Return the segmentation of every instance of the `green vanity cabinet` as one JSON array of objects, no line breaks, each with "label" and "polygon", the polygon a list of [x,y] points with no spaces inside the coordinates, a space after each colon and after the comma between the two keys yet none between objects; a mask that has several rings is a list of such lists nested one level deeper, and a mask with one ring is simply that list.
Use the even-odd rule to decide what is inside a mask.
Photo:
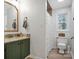
[{"label": "green vanity cabinet", "polygon": [[6,43],[4,47],[5,47],[5,51],[4,49],[5,52],[4,57],[5,55],[5,59],[23,59],[30,54],[30,39],[25,39],[23,40],[18,41],[7,43]]},{"label": "green vanity cabinet", "polygon": [[21,57],[22,55],[21,59],[24,59],[29,53],[30,55],[30,46],[29,42],[31,41],[28,40],[22,40],[21,43],[21,49],[20,47],[21,51]]}]

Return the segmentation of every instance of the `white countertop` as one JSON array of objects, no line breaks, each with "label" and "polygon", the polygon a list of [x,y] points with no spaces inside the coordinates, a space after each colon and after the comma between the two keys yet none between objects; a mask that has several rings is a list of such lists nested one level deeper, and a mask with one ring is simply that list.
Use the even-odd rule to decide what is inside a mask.
[{"label": "white countertop", "polygon": [[22,37],[18,37],[6,38],[4,39],[4,43],[7,43],[15,41],[22,40],[29,38],[31,37],[23,36]]}]

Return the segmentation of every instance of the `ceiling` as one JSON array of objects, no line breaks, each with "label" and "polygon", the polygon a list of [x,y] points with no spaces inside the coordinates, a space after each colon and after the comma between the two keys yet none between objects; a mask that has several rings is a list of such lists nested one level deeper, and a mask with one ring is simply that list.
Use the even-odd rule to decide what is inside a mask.
[{"label": "ceiling", "polygon": [[61,2],[58,2],[58,0],[48,0],[54,10],[55,9],[61,8],[71,6],[72,2],[72,0],[65,0]]}]

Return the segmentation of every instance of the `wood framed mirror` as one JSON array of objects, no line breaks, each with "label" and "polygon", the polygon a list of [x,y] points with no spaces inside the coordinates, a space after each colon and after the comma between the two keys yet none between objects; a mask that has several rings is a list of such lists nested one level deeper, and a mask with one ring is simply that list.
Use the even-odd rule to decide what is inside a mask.
[{"label": "wood framed mirror", "polygon": [[17,7],[10,3],[11,2],[4,1],[4,31],[7,32],[18,32],[18,11]]}]

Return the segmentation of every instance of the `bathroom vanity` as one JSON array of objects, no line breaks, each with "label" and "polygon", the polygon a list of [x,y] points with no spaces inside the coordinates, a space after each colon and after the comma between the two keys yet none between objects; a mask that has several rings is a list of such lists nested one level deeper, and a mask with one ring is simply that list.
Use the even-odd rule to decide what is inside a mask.
[{"label": "bathroom vanity", "polygon": [[[4,46],[4,58],[7,59],[23,59],[30,54],[30,37],[26,35],[24,35],[21,33],[18,34],[19,31],[18,30],[19,25],[18,22],[19,21],[18,16],[18,8],[16,7],[17,6],[11,3],[12,2],[4,1],[4,19],[5,25],[4,23],[5,26],[4,27],[5,29],[4,30],[6,34],[5,33]],[[7,34],[10,33],[11,32],[11,34]],[[13,33],[16,32],[15,34]],[[17,34],[16,35],[16,33],[17,33]]]},{"label": "bathroom vanity", "polygon": [[30,38],[25,36],[21,36],[23,37],[17,37],[9,38],[5,38],[4,52],[5,55],[4,56],[5,59],[23,59],[30,54]]}]

